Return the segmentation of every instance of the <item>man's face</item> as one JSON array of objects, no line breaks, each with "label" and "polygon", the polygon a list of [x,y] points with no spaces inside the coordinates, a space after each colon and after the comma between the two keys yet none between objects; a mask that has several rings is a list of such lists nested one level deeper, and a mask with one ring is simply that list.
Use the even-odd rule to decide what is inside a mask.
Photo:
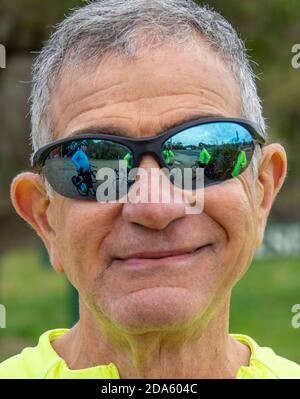
[{"label": "man's face", "polygon": [[[56,194],[47,211],[50,224],[55,233],[51,239],[51,258],[63,266],[65,273],[78,290],[86,306],[96,314],[100,322],[105,318],[122,328],[140,332],[153,329],[187,325],[205,313],[211,313],[222,299],[227,298],[231,288],[248,267],[255,248],[257,230],[256,221],[256,204],[254,200],[254,185],[248,169],[242,176],[212,187],[205,189],[204,211],[200,214],[185,214],[185,204],[171,203],[113,204],[81,201],[64,198]],[[114,57],[108,58],[94,69],[83,66],[63,76],[52,103],[56,138],[72,137],[72,132],[94,126],[111,126],[133,138],[138,138],[158,135],[169,126],[194,117],[207,116],[241,117],[241,109],[238,86],[232,76],[218,56],[199,40],[199,46],[192,48],[186,47],[179,50],[165,46],[157,50],[139,55],[133,60],[127,61]],[[143,159],[140,166],[146,168],[158,168],[158,163],[148,154]]]}]

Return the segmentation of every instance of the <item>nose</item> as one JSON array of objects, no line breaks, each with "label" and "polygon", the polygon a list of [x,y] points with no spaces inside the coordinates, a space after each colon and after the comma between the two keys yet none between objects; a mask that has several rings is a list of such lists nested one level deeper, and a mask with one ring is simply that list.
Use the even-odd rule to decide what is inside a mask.
[{"label": "nose", "polygon": [[132,186],[129,192],[127,200],[124,205],[122,211],[122,215],[125,220],[129,222],[138,224],[151,229],[161,230],[166,228],[172,222],[185,216],[185,209],[187,205],[181,195],[176,194],[176,190],[181,190],[168,182],[170,181],[163,173],[155,159],[149,155],[145,155],[142,159],[139,168],[139,178]]}]

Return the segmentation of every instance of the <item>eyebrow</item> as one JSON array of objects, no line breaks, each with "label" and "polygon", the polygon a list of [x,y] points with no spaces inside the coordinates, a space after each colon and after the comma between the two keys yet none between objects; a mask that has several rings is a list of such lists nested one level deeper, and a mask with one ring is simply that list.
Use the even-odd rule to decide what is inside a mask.
[{"label": "eyebrow", "polygon": [[[109,134],[117,136],[127,137],[132,138],[132,132],[126,129],[116,127],[115,125],[106,124],[102,125],[98,124],[97,125],[93,125],[70,133],[66,138],[84,134]],[[214,117],[219,117],[221,118],[226,116],[220,113],[197,113],[172,123],[164,123],[162,130],[158,133],[162,133],[185,123],[190,122],[194,120],[207,118]]]}]

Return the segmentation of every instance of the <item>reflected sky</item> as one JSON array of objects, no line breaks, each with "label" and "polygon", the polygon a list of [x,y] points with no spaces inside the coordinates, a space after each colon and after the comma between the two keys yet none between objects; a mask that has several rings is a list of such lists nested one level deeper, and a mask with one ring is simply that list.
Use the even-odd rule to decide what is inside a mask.
[{"label": "reflected sky", "polygon": [[171,144],[181,143],[184,145],[194,145],[198,146],[200,142],[211,145],[226,144],[233,144],[252,141],[252,137],[248,130],[242,126],[238,124],[234,123],[222,122],[213,123],[196,126],[187,129],[177,134],[167,141],[167,143],[173,143]]}]

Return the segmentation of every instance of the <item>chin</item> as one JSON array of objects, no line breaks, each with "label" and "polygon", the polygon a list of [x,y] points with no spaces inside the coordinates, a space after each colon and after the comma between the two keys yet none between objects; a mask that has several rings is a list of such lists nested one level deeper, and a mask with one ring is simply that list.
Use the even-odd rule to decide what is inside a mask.
[{"label": "chin", "polygon": [[189,325],[198,315],[202,313],[201,308],[197,307],[194,300],[191,299],[191,296],[186,289],[175,287],[158,287],[150,289],[145,289],[134,292],[123,297],[116,301],[107,313],[113,322],[120,328],[131,332],[140,333],[161,330],[175,330]]}]

